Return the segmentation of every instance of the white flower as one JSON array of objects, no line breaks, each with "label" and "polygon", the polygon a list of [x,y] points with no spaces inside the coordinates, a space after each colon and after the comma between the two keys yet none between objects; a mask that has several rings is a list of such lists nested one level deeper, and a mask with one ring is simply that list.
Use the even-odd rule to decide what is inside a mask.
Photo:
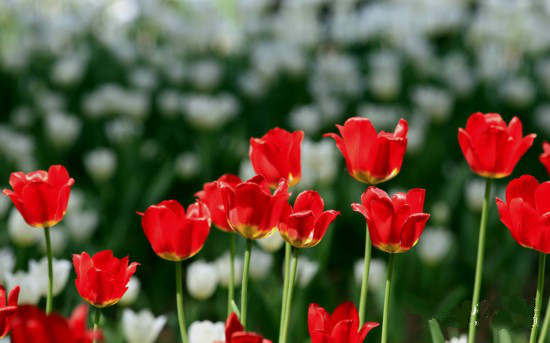
[{"label": "white flower", "polygon": [[74,211],[78,211],[82,206],[85,200],[85,196],[83,191],[77,188],[72,188],[71,191],[69,200],[67,208],[67,213],[73,212]]},{"label": "white flower", "polygon": [[433,204],[431,211],[428,213],[431,213],[431,221],[432,223],[445,225],[449,221],[450,215],[450,211],[451,211],[449,206],[446,202],[442,201],[438,201]]},{"label": "white flower", "polygon": [[155,318],[149,309],[142,310],[137,313],[129,309],[124,309],[121,322],[123,334],[126,339],[129,343],[151,343],[155,342],[166,323],[166,317],[161,315]]},{"label": "white flower", "polygon": [[313,278],[317,273],[320,265],[316,262],[311,260],[306,256],[301,256],[299,260],[298,260],[296,277],[298,285],[303,288],[304,288],[310,283]]},{"label": "white flower", "polygon": [[[220,284],[222,287],[226,288],[229,286],[230,278],[230,256],[228,252],[227,252],[222,255],[214,262],[216,266],[217,271]],[[234,285],[236,286],[240,285],[242,277],[243,267],[243,261],[242,257],[235,256],[234,265]]]},{"label": "white flower", "polygon": [[214,323],[210,321],[196,321],[190,324],[188,335],[189,343],[206,343],[223,342],[225,339],[225,326],[223,322],[218,322]]},{"label": "white flower", "polygon": [[510,79],[503,82],[501,86],[501,94],[502,98],[510,104],[518,108],[522,108],[526,107],[532,103],[536,94],[536,89],[532,82],[529,78],[525,77],[515,77]]},{"label": "white flower", "polygon": [[[156,86],[157,82],[157,77],[155,73],[150,69],[141,67],[133,70],[130,75],[130,81],[132,85],[139,89],[148,90],[152,89]],[[140,111],[140,117],[142,114]]]},{"label": "white flower", "polygon": [[80,81],[84,71],[85,58],[77,54],[74,54],[60,59],[53,65],[51,75],[52,81],[57,84],[63,86],[71,86]]},{"label": "white flower", "polygon": [[123,144],[138,138],[142,135],[143,131],[143,126],[141,122],[127,118],[119,118],[109,122],[105,125],[105,129],[108,139],[112,142],[116,144]]},{"label": "white flower", "polygon": [[307,189],[319,184],[327,185],[332,183],[336,177],[338,170],[337,155],[336,146],[330,140],[323,140],[316,143],[306,138],[303,142],[302,147],[302,177],[301,182],[297,185],[301,189]]},{"label": "white flower", "polygon": [[284,241],[277,230],[275,230],[275,232],[269,236],[258,240],[256,241],[261,248],[266,251],[272,253],[277,251],[284,245]]},{"label": "white flower", "polygon": [[202,60],[198,62],[193,64],[189,69],[189,77],[193,85],[197,88],[201,90],[210,90],[217,86],[222,76],[223,71],[219,63],[213,60]]},{"label": "white flower", "polygon": [[165,90],[159,94],[158,99],[158,105],[160,113],[166,117],[172,117],[180,111],[180,106],[181,96],[178,91],[174,90]]},{"label": "white flower", "polygon": [[0,249],[0,284],[4,284],[5,279],[5,275],[6,273],[10,273],[14,270],[16,260],[13,251],[8,247]]},{"label": "white flower", "polygon": [[210,96],[199,94],[193,94],[195,95],[190,95],[183,99],[182,104],[184,112],[186,118],[192,126],[198,129],[209,130],[216,130],[222,127],[237,114],[239,107],[237,99],[231,95],[227,94],[223,94],[216,96]]},{"label": "white flower", "polygon": [[128,285],[127,286],[128,288],[118,303],[122,306],[129,306],[133,304],[136,300],[139,294],[141,286],[141,282],[140,281],[136,276],[132,276],[129,281]]},{"label": "white flower", "polygon": [[440,228],[426,228],[424,231],[418,245],[418,252],[421,259],[427,264],[437,264],[447,255],[451,247],[453,240],[453,236],[451,232],[446,229]]},{"label": "white flower", "polygon": [[191,152],[183,153],[176,157],[175,166],[175,170],[177,174],[183,179],[189,179],[197,175],[201,168],[201,163],[198,157],[195,153]]},{"label": "white flower", "polygon": [[28,225],[15,207],[10,212],[8,219],[8,233],[12,241],[16,244],[23,247],[27,247],[32,245],[36,243],[40,238],[42,234],[42,230],[34,228]]},{"label": "white flower", "polygon": [[[30,260],[29,263],[29,274],[32,275],[42,296],[46,296],[48,291],[48,264],[47,257],[43,257],[40,261]],[[71,261],[53,259],[53,273],[54,277],[53,288],[53,295],[55,296],[61,293],[67,284],[72,265]]]},{"label": "white flower", "polygon": [[87,171],[95,180],[99,181],[103,181],[109,179],[113,175],[116,170],[117,162],[117,157],[115,153],[110,149],[104,148],[99,148],[89,152],[85,154],[84,159],[84,165]]},{"label": "white flower", "polygon": [[465,197],[467,206],[473,211],[477,212],[481,211],[484,199],[486,183],[483,179],[479,178],[475,178],[468,181],[465,188]]},{"label": "white flower", "polygon": [[68,229],[72,239],[76,242],[81,243],[88,241],[95,231],[99,220],[99,216],[97,211],[91,209],[89,210],[75,210],[71,212],[67,212],[67,214],[64,220],[65,225]]},{"label": "white flower", "polygon": [[[67,241],[65,230],[63,226],[58,224],[54,227],[50,229],[51,248],[53,256],[57,256],[62,254],[66,247]],[[40,250],[41,252],[46,253],[46,243],[44,235],[41,235],[38,241]]]},{"label": "white flower", "polygon": [[538,128],[539,128],[545,132],[546,134],[550,134],[550,105],[549,103],[545,103],[540,105],[535,109],[534,117],[534,121]]},{"label": "white flower", "polygon": [[187,275],[186,279],[187,289],[191,296],[199,300],[204,300],[210,298],[216,290],[219,280],[217,269],[215,265],[204,261],[205,260],[197,260],[189,265],[187,269]]},{"label": "white flower", "polygon": [[323,125],[321,115],[314,105],[307,105],[296,108],[292,111],[289,116],[289,123],[292,128],[296,130],[302,130],[309,134],[316,134]]},{"label": "white flower", "polygon": [[243,180],[248,180],[254,176],[256,175],[256,174],[251,163],[249,158],[245,158],[240,164],[239,169],[239,177]]},{"label": "white flower", "polygon": [[251,279],[256,280],[260,280],[264,278],[270,272],[273,262],[273,258],[272,254],[264,252],[258,249],[253,249],[251,255],[250,267],[249,274]]},{"label": "white flower", "polygon": [[452,97],[446,90],[430,86],[418,86],[413,90],[412,99],[416,106],[423,112],[429,115],[435,122],[439,123],[447,121],[451,114],[454,99]]},{"label": "white flower", "polygon": [[448,341],[445,342],[447,343],[466,343],[467,341],[467,334],[462,334],[458,337],[453,337]]},{"label": "white flower", "polygon": [[[372,290],[381,290],[384,288],[384,284],[386,276],[386,263],[384,260],[376,258],[372,258],[370,262],[369,276],[368,283],[368,287]],[[364,259],[360,259],[355,263],[354,268],[354,274],[356,283],[361,285],[364,272]]]},{"label": "white flower", "polygon": [[19,271],[14,273],[6,273],[5,276],[6,281],[7,289],[12,290],[16,286],[20,286],[20,291],[18,300],[18,304],[21,305],[25,304],[32,305],[37,305],[42,295],[42,291],[40,285],[39,287],[40,282],[35,276],[29,273],[23,271]]}]

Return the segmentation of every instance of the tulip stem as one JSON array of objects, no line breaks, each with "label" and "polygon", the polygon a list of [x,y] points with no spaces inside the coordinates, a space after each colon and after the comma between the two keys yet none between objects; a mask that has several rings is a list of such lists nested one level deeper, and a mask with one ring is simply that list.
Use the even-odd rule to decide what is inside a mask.
[{"label": "tulip stem", "polygon": [[246,332],[247,324],[247,298],[248,282],[248,278],[252,246],[252,239],[247,239],[246,243],[246,247],[244,259],[243,273],[242,277],[241,298],[241,317],[240,319],[244,329]]},{"label": "tulip stem", "polygon": [[280,326],[279,335],[279,340],[282,339],[284,326],[284,319],[286,312],[286,301],[288,293],[288,288],[290,268],[290,263],[292,252],[292,246],[287,242],[285,242],[285,258],[284,273],[283,290],[283,294],[281,304]]},{"label": "tulip stem", "polygon": [[484,251],[486,231],[488,219],[488,215],[489,201],[491,193],[491,189],[493,180],[491,178],[487,178],[486,183],[485,193],[482,210],[480,225],[477,256],[475,277],[474,288],[471,307],[471,312],[468,335],[468,343],[474,343],[477,323],[477,316],[479,309],[479,302],[480,292],[483,270]]},{"label": "tulip stem", "polygon": [[44,233],[45,237],[46,249],[48,264],[48,289],[46,307],[46,313],[48,314],[52,312],[53,302],[53,267],[52,254],[50,234],[50,227],[44,227]]},{"label": "tulip stem", "polygon": [[540,334],[538,338],[538,343],[543,343],[546,338],[549,326],[550,326],[550,299],[549,299],[545,315],[542,327]]},{"label": "tulip stem", "polygon": [[365,256],[364,259],[364,268],[363,272],[361,290],[359,308],[360,328],[364,324],[365,320],[366,304],[368,288],[368,282],[370,266],[371,254],[372,245],[371,244],[370,235],[368,229],[368,224],[367,222],[366,229]]},{"label": "tulip stem", "polygon": [[228,296],[228,317],[232,312],[232,304],[234,301],[234,280],[235,274],[234,270],[235,250],[235,234],[233,233],[229,233],[230,237],[230,271],[229,275]]},{"label": "tulip stem", "polygon": [[542,301],[542,297],[544,284],[545,262],[546,254],[541,252],[539,255],[539,263],[537,285],[537,289],[536,293],[534,314],[533,319],[533,323],[529,343],[535,343],[537,338],[537,333],[539,325],[540,316]]},{"label": "tulip stem", "polygon": [[291,307],[293,292],[295,281],[297,269],[298,257],[299,253],[299,249],[293,248],[291,267],[289,274],[290,280],[289,278],[288,287],[286,301],[284,318],[283,319],[284,322],[283,327],[283,333],[279,340],[280,343],[286,343],[287,341],[289,325],[291,311]]},{"label": "tulip stem", "polygon": [[382,330],[381,343],[386,343],[388,339],[389,311],[390,304],[391,286],[394,267],[395,259],[395,254],[391,253],[389,259],[387,273],[385,289],[385,295],[384,302],[383,315]]},{"label": "tulip stem", "polygon": [[93,338],[92,342],[95,343],[96,343],[99,336],[99,332],[101,313],[101,308],[96,308],[93,321]]},{"label": "tulip stem", "polygon": [[185,321],[185,317],[183,299],[183,293],[182,270],[182,263],[183,262],[179,261],[175,263],[176,265],[176,287],[177,305],[178,319],[181,337],[183,343],[187,343],[188,342],[186,326]]}]

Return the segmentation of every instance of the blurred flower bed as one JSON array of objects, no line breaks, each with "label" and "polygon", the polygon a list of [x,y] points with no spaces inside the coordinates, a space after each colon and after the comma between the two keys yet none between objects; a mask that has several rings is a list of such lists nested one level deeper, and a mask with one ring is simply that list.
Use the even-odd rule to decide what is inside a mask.
[{"label": "blurred flower bed", "polygon": [[[65,164],[76,181],[65,221],[52,232],[56,280],[56,307],[68,315],[80,300],[73,284],[66,285],[72,268],[67,260],[71,253],[112,249],[118,257],[128,254],[142,265],[121,305],[104,312],[112,322],[105,330],[107,341],[152,342],[171,342],[177,338],[172,269],[157,258],[147,243],[136,211],[170,197],[191,204],[196,191],[225,172],[237,172],[245,180],[254,174],[247,156],[250,137],[259,137],[274,126],[306,131],[302,152],[303,179],[292,193],[315,186],[330,207],[343,212],[318,248],[304,254],[298,265],[298,281],[289,336],[307,341],[306,306],[314,301],[329,309],[346,300],[357,301],[361,277],[365,221],[348,206],[365,190],[349,177],[332,141],[320,137],[353,114],[370,118],[377,129],[392,130],[401,116],[409,121],[409,146],[401,175],[383,186],[391,192],[416,187],[427,188],[426,204],[432,218],[412,257],[398,262],[392,327],[403,329],[391,335],[404,343],[429,341],[428,319],[436,317],[452,336],[467,326],[475,265],[477,230],[484,188],[483,180],[473,177],[459,150],[456,134],[472,111],[499,112],[507,119],[519,115],[527,132],[537,132],[542,139],[550,137],[550,38],[547,27],[550,20],[550,2],[542,0],[534,1],[396,0],[392,1],[318,0],[93,0],[2,0],[0,6],[0,178],[5,184],[13,170],[31,171],[57,163]],[[520,337],[527,337],[536,278],[536,255],[521,251],[500,222],[494,204],[490,213],[480,335],[488,339],[504,326]],[[207,334],[223,337],[223,325],[196,321],[225,321],[228,278],[228,249],[223,234],[213,229],[202,253],[186,266],[187,312],[191,339],[201,343]],[[0,284],[21,286],[20,303],[35,304],[45,299],[46,265],[42,233],[28,227],[6,197],[0,197]],[[256,318],[251,329],[276,338],[282,282],[282,240],[276,235],[255,243],[251,264],[250,317]],[[368,318],[381,321],[386,257],[376,250],[371,268]],[[544,171],[537,161],[541,144],[534,144],[513,176],[528,172],[543,180]],[[503,193],[505,182],[496,182],[496,194]]]}]

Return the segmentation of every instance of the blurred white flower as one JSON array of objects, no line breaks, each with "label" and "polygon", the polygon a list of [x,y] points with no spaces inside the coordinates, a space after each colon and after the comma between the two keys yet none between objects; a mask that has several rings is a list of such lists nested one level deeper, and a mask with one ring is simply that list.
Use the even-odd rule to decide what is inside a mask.
[{"label": "blurred white flower", "polygon": [[336,178],[338,171],[337,151],[335,145],[330,140],[323,140],[315,143],[307,138],[305,138],[302,144],[302,177],[300,182],[298,185],[299,189],[308,189],[320,184],[324,185],[331,184]]},{"label": "blurred white flower", "polygon": [[18,245],[24,247],[28,247],[34,244],[39,240],[43,233],[41,229],[37,229],[30,226],[26,223],[16,208],[13,208],[9,214],[7,226],[8,226],[8,234],[13,242]]},{"label": "blurred white flower", "polygon": [[235,117],[239,108],[238,100],[234,96],[227,94],[223,94],[215,96],[212,96],[200,94],[192,94],[194,95],[189,95],[182,100],[182,107],[186,118],[192,126],[198,129],[209,130],[216,130],[222,128],[227,122]]},{"label": "blurred white flower", "polygon": [[[222,287],[227,288],[229,284],[230,278],[230,256],[228,252],[227,252],[222,255],[214,262],[216,267],[219,281]],[[243,267],[243,258],[240,256],[235,256],[234,265],[234,285],[236,286],[240,285],[242,277]]]},{"label": "blurred white flower", "polygon": [[183,179],[189,179],[195,177],[199,172],[201,168],[201,164],[199,158],[195,153],[191,152],[187,152],[181,154],[176,157],[175,164],[175,171],[178,176]]},{"label": "blurred white flower", "polygon": [[[46,297],[48,290],[48,264],[47,257],[43,257],[40,261],[30,260],[29,263],[29,273],[34,279],[41,295]],[[58,260],[54,258],[53,261],[53,272],[54,276],[53,291],[53,295],[56,296],[61,293],[67,284],[72,265],[71,261],[65,260]]]},{"label": "blurred white flower", "polygon": [[369,119],[377,130],[384,130],[393,132],[400,118],[404,116],[404,111],[401,107],[393,106],[380,105],[369,103],[364,103],[359,106],[358,110],[358,114]]},{"label": "blurred white flower", "polygon": [[29,107],[25,106],[20,106],[15,108],[13,112],[11,113],[10,120],[12,124],[15,128],[23,129],[27,129],[34,123],[35,119],[35,115]]},{"label": "blurred white flower", "polygon": [[202,60],[191,65],[189,69],[189,77],[193,86],[200,90],[211,90],[216,87],[219,83],[221,79],[223,70],[219,63],[214,60],[210,60]]},{"label": "blurred white flower", "polygon": [[141,287],[141,283],[139,279],[135,276],[131,276],[129,282],[127,286],[128,288],[118,303],[122,306],[131,306],[136,300],[139,294]]},{"label": "blurred white flower", "polygon": [[446,202],[442,201],[436,201],[432,206],[432,210],[428,213],[431,213],[431,216],[430,221],[436,224],[444,225],[447,224],[450,218],[451,212],[449,205]]},{"label": "blurred white flower", "polygon": [[256,99],[264,95],[267,91],[269,84],[269,82],[265,76],[260,73],[256,72],[245,72],[240,76],[239,81],[239,85],[244,94],[250,98]]},{"label": "blurred white flower", "polygon": [[42,291],[40,287],[40,281],[33,275],[29,273],[22,271],[18,271],[14,273],[5,273],[6,285],[6,290],[12,290],[16,286],[20,286],[20,291],[18,301],[18,305],[37,305],[42,295]]},{"label": "blurred white flower", "polygon": [[[372,258],[370,264],[368,286],[371,290],[378,291],[383,290],[386,277],[386,262],[382,259],[376,258]],[[354,275],[356,283],[360,285],[362,283],[362,279],[364,272],[364,259],[360,259],[355,263],[354,268]]]},{"label": "blurred white flower", "polygon": [[307,105],[296,108],[292,111],[289,116],[289,125],[295,130],[302,130],[306,133],[311,135],[317,133],[321,129],[323,124],[321,114],[318,110],[314,105]]},{"label": "blurred white flower", "polygon": [[67,147],[74,143],[81,130],[82,124],[81,120],[76,116],[67,114],[60,112],[54,112],[46,115],[45,120],[46,135],[53,144],[60,147]]},{"label": "blurred white flower", "polygon": [[445,342],[447,343],[466,343],[467,341],[467,334],[462,334],[458,337],[453,337],[448,341]]},{"label": "blurred white flower", "polygon": [[85,196],[83,191],[81,189],[73,187],[71,190],[68,204],[67,209],[67,213],[80,210],[83,205],[85,200]]},{"label": "blurred white flower", "polygon": [[194,321],[189,327],[188,337],[189,343],[208,343],[223,342],[225,339],[225,324],[222,322],[218,322],[214,323],[210,321]]},{"label": "blurred white flower", "polygon": [[468,181],[464,190],[465,194],[464,193],[466,204],[470,210],[477,212],[481,211],[484,199],[485,193],[486,184],[485,180],[479,178],[475,178]]},{"label": "blurred white flower", "polygon": [[267,237],[257,240],[256,241],[261,248],[267,252],[271,252],[272,253],[277,251],[284,245],[284,241],[280,235],[278,230],[274,230],[276,231],[271,235]]},{"label": "blurred white flower", "polygon": [[392,51],[382,51],[372,54],[369,58],[369,62],[370,72],[368,76],[368,82],[369,90],[377,97],[383,100],[393,100],[399,93],[401,88],[400,61],[398,55]]},{"label": "blurred white flower", "polygon": [[271,253],[267,253],[262,251],[258,249],[253,249],[251,255],[250,267],[249,274],[251,279],[256,280],[260,280],[264,278],[270,271],[273,264],[273,257]]},{"label": "blurred white flower", "polygon": [[501,95],[503,100],[507,102],[511,105],[517,108],[524,108],[532,103],[536,95],[536,89],[531,80],[525,77],[514,77],[503,82],[501,86]]},{"label": "blurred white flower", "polygon": [[317,262],[310,259],[306,256],[301,256],[298,261],[296,277],[297,283],[301,288],[305,288],[310,283],[317,273],[319,269],[319,265]]},{"label": "blurred white flower", "polygon": [[[157,83],[157,77],[153,70],[148,68],[140,67],[134,69],[130,74],[130,82],[135,88],[146,90],[150,90],[156,87]],[[138,102],[141,107],[142,104],[142,100],[135,100],[137,106]],[[143,112],[138,111],[134,113],[139,113],[138,116],[143,116]]]},{"label": "blurred white flower", "polygon": [[210,298],[216,290],[219,280],[218,271],[215,264],[209,263],[203,260],[198,260],[188,265],[186,281],[187,290],[194,299],[203,300]]},{"label": "blurred white flower", "polygon": [[116,144],[123,144],[141,137],[143,132],[143,128],[142,123],[128,118],[119,118],[109,122],[105,124],[105,129],[108,139],[112,142]]},{"label": "blurred white flower", "polygon": [[97,149],[90,151],[84,155],[84,165],[89,175],[95,180],[100,182],[108,179],[112,177],[116,170],[117,164],[117,157],[114,151],[110,149],[106,148],[97,148]]},{"label": "blurred white flower", "polygon": [[534,120],[535,124],[548,135],[550,135],[550,103],[545,103],[540,105],[535,109]]},{"label": "blurred white flower", "polygon": [[4,284],[5,280],[5,274],[13,272],[14,266],[15,268],[15,263],[16,261],[15,256],[11,248],[7,247],[0,249],[0,284]]},{"label": "blurred white flower", "polygon": [[250,158],[246,158],[241,161],[239,168],[239,177],[243,180],[248,180],[254,176],[256,175],[256,174],[252,165],[249,159]]},{"label": "blurred white flower", "polygon": [[158,99],[158,105],[160,113],[166,117],[173,117],[180,112],[180,105],[182,97],[178,91],[174,90],[164,90],[159,94]]},{"label": "blurred white flower", "polygon": [[70,212],[67,212],[66,216],[64,219],[64,224],[68,229],[70,235],[73,240],[78,243],[83,243],[88,241],[91,237],[97,228],[97,225],[99,221],[99,215],[97,211],[92,209],[86,210],[79,210],[81,209]]},{"label": "blurred white flower", "polygon": [[447,229],[441,228],[427,227],[424,231],[421,239],[418,244],[418,252],[422,261],[427,264],[432,265],[440,263],[446,256],[448,254],[453,242],[454,238],[451,232]]},{"label": "blurred white flower", "polygon": [[[66,247],[67,243],[67,239],[65,229],[63,225],[57,225],[50,229],[51,248],[53,256],[58,256],[62,254]],[[43,233],[38,240],[39,244],[39,248],[42,253],[46,253],[46,247],[45,238]]]},{"label": "blurred white flower", "polygon": [[167,319],[164,315],[156,317],[147,308],[137,313],[129,309],[124,309],[121,322],[123,334],[128,343],[151,343],[155,342],[166,323]]},{"label": "blurred white flower", "polygon": [[80,54],[71,54],[67,56],[60,59],[53,65],[51,73],[51,78],[54,83],[58,85],[65,86],[70,86],[74,85],[81,80],[85,69],[86,58]]},{"label": "blurred white flower", "polygon": [[440,123],[447,121],[451,114],[454,99],[452,97],[446,90],[430,86],[416,86],[412,94],[412,99],[415,105],[423,112],[430,116],[435,122]]},{"label": "blurred white flower", "polygon": [[7,212],[10,207],[11,201],[7,196],[1,196],[0,199],[0,218],[4,217],[4,214],[5,216]]}]

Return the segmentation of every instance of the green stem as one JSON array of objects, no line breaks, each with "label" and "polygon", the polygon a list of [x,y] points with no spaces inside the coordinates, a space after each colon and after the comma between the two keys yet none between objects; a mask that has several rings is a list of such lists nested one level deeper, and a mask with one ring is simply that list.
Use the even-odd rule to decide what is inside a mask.
[{"label": "green stem", "polygon": [[230,237],[230,272],[229,276],[228,295],[228,307],[227,309],[228,313],[228,317],[232,312],[232,304],[234,301],[234,279],[235,273],[234,269],[235,253],[235,235],[237,235],[233,233],[229,233]]},{"label": "green stem", "polygon": [[370,235],[368,229],[368,224],[367,222],[366,231],[365,253],[364,264],[364,268],[362,280],[359,308],[360,328],[364,324],[365,320],[366,304],[368,288],[368,282],[370,266],[371,254],[372,245],[371,244]]},{"label": "green stem", "polygon": [[538,338],[538,343],[543,343],[546,338],[548,330],[548,329],[550,326],[550,299],[549,299],[545,315],[542,328],[540,334]]},{"label": "green stem", "polygon": [[294,286],[295,282],[297,268],[299,249],[293,247],[293,253],[290,272],[289,275],[290,278],[288,284],[288,290],[286,299],[285,312],[284,317],[283,332],[282,336],[279,341],[281,343],[286,343],[287,341],[289,325],[291,310],[292,299]]},{"label": "green stem", "polygon": [[284,275],[283,294],[281,304],[280,324],[279,333],[279,340],[281,340],[283,335],[284,318],[286,313],[286,301],[288,292],[288,288],[290,268],[290,263],[292,252],[292,246],[287,242],[285,242],[285,256]]},{"label": "green stem", "polygon": [[386,343],[388,339],[389,311],[390,304],[391,286],[394,267],[395,259],[395,254],[390,254],[388,265],[386,281],[385,290],[384,306],[383,311],[382,334],[381,339],[381,343]]},{"label": "green stem", "polygon": [[52,254],[50,234],[50,228],[45,226],[44,231],[46,245],[46,249],[48,264],[48,288],[46,308],[46,313],[48,314],[52,312],[53,302],[53,267]]},{"label": "green stem", "polygon": [[537,338],[537,333],[539,325],[541,308],[542,302],[542,298],[544,283],[545,262],[546,254],[541,252],[539,255],[539,263],[537,285],[537,289],[536,294],[535,305],[532,328],[530,336],[530,343],[535,343]]},{"label": "green stem", "polygon": [[475,278],[471,309],[471,313],[469,325],[468,339],[468,343],[474,343],[477,323],[477,316],[479,309],[479,302],[481,283],[483,271],[484,249],[486,232],[488,217],[489,200],[491,193],[492,181],[490,177],[486,181],[486,186],[481,218],[479,234],[477,257]]},{"label": "green stem", "polygon": [[176,262],[176,288],[177,306],[178,320],[182,342],[187,343],[188,342],[186,326],[185,321],[185,317],[183,299],[183,291],[182,268],[182,262]]},{"label": "green stem", "polygon": [[96,343],[99,336],[99,332],[101,313],[101,308],[96,308],[94,316],[93,325],[93,343]]},{"label": "green stem", "polygon": [[245,253],[243,270],[241,292],[241,317],[240,319],[245,331],[247,326],[247,298],[248,282],[250,261],[252,246],[252,240],[247,239],[246,244],[246,249]]}]

